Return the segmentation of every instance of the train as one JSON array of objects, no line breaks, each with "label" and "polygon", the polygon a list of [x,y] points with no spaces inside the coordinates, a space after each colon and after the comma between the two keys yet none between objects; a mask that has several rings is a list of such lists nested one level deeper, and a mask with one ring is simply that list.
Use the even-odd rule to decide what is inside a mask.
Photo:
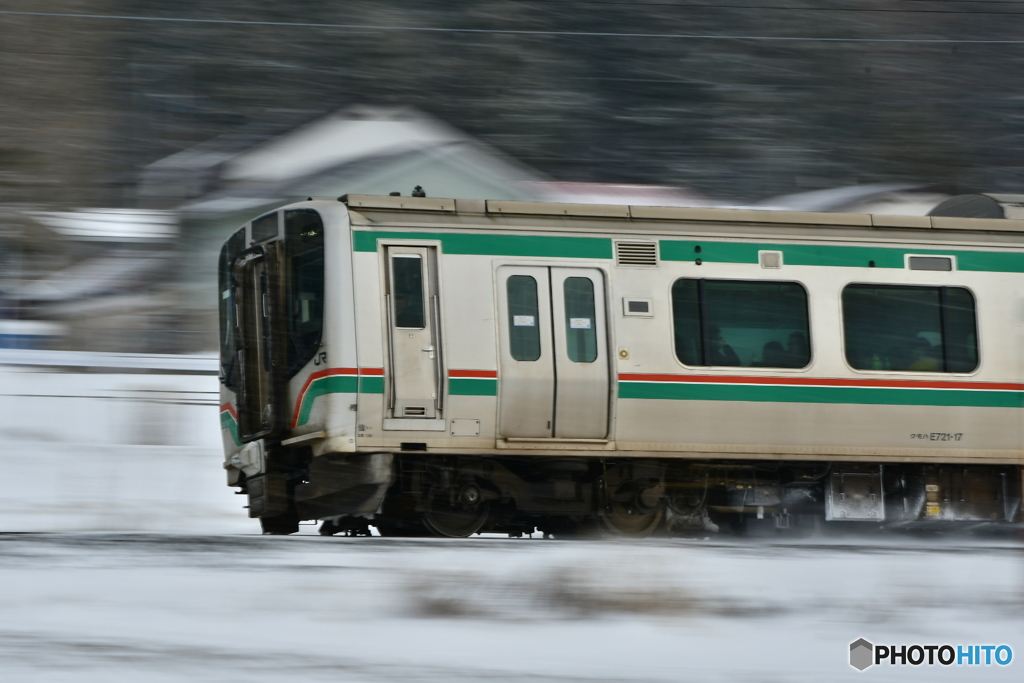
[{"label": "train", "polygon": [[228,237],[220,253],[220,414],[228,485],[247,495],[248,512],[269,535],[294,533],[302,521],[319,521],[322,534],[463,537],[479,533],[569,535],[592,531],[630,537],[746,529],[752,523],[781,529],[828,525],[931,526],[1020,523],[1024,450],[1024,220],[940,215],[908,216],[436,198],[417,193],[310,198],[256,217]]}]

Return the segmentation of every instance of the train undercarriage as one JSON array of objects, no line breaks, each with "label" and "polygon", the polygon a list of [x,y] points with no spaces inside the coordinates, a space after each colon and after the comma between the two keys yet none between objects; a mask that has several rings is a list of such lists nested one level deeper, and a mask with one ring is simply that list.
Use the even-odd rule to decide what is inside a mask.
[{"label": "train undercarriage", "polygon": [[518,536],[537,532],[556,537],[604,534],[616,536],[701,535],[723,531],[742,533],[754,519],[781,530],[816,528],[825,523],[886,526],[964,523],[1015,523],[1021,520],[1022,473],[1020,466],[932,464],[874,464],[575,457],[475,457],[423,453],[312,456],[299,450],[267,454],[267,473],[239,482],[249,497],[250,516],[259,517],[265,533],[294,533],[301,520],[322,520],[321,534],[369,535],[371,525],[383,536],[433,536],[464,537],[479,533],[497,533]]}]

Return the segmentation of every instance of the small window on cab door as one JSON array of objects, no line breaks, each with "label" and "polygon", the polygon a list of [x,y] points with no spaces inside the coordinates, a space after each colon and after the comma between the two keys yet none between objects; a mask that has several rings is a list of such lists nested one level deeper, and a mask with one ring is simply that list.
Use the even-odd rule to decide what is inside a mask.
[{"label": "small window on cab door", "polygon": [[409,254],[397,254],[392,256],[392,265],[394,288],[395,324],[396,328],[413,329],[423,329],[426,325],[426,314],[422,259],[419,255]]}]

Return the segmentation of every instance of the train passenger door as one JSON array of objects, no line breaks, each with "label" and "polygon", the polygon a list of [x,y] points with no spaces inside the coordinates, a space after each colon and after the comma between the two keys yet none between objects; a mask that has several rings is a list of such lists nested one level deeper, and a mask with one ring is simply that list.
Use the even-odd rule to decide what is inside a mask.
[{"label": "train passenger door", "polygon": [[248,252],[236,260],[233,269],[236,312],[236,349],[239,372],[238,416],[240,437],[245,441],[268,437],[283,428],[278,397],[278,380],[274,372],[275,362],[278,358],[277,337],[273,321],[279,314],[279,292],[277,261],[277,249],[275,245],[264,245]]},{"label": "train passenger door", "polygon": [[548,267],[502,266],[497,270],[500,332],[499,431],[503,437],[526,438],[601,439],[608,433],[610,371],[607,353],[607,331],[604,275],[599,269]]},{"label": "train passenger door", "polygon": [[385,253],[387,266],[386,299],[390,348],[390,406],[394,418],[427,419],[436,418],[441,407],[440,387],[441,355],[439,340],[439,306],[436,273],[436,251],[434,247],[388,246]]}]

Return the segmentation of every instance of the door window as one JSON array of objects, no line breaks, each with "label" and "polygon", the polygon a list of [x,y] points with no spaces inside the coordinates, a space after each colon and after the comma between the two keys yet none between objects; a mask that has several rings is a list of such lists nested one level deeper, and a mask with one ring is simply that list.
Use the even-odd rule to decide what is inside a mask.
[{"label": "door window", "polygon": [[422,260],[419,255],[406,255],[402,254],[392,257],[392,266],[394,286],[395,324],[397,328],[418,329],[425,329],[425,310],[423,285]]},{"label": "door window", "polygon": [[597,359],[597,337],[593,280],[583,277],[567,277],[564,282],[564,299],[566,342],[566,351],[571,361],[581,363],[591,363]]},{"label": "door window", "polygon": [[541,353],[537,283],[534,277],[521,275],[513,275],[507,279],[509,346],[511,357],[518,361],[538,361]]}]

